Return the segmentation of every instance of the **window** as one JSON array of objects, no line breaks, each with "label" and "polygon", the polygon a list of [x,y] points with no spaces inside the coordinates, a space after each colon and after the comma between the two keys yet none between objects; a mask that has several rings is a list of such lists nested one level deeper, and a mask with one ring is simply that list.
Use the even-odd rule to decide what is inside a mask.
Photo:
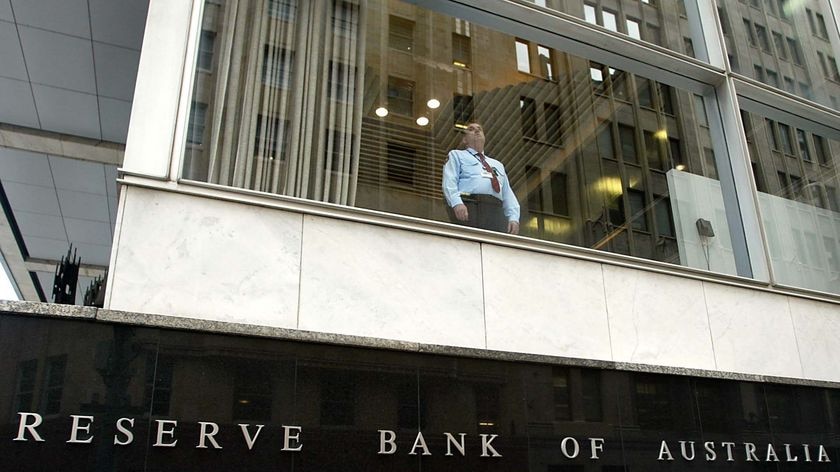
[{"label": "window", "polygon": [[641,36],[640,21],[632,18],[627,18],[626,23],[627,33],[630,37],[641,40]]},{"label": "window", "polygon": [[188,128],[187,131],[187,143],[198,145],[202,144],[204,139],[205,125],[207,110],[207,104],[193,101],[192,103]]},{"label": "window", "polygon": [[32,360],[23,361],[18,364],[16,379],[15,397],[13,407],[17,411],[29,412],[33,410],[33,404],[35,391],[35,387],[38,364],[37,358]]},{"label": "window", "polygon": [[809,9],[806,8],[806,12],[810,30],[813,35],[817,35],[817,31],[813,15],[813,11]]},{"label": "window", "polygon": [[569,421],[572,419],[571,398],[569,378],[569,369],[564,367],[554,367],[552,379],[554,410],[554,417],[555,421]]},{"label": "window", "polygon": [[561,215],[569,215],[569,211],[567,193],[567,177],[565,173],[557,172],[551,172],[550,182],[551,190],[551,195],[552,209],[553,213]]},{"label": "window", "polygon": [[669,197],[660,196],[655,197],[654,210],[654,217],[658,236],[674,237],[676,236],[670,201]]},{"label": "window", "polygon": [[672,115],[675,114],[674,106],[673,105],[672,90],[670,86],[664,84],[660,84],[659,90],[660,94],[660,110],[664,113]]},{"label": "window", "polygon": [[695,57],[695,53],[692,39],[687,37],[683,37],[684,44],[684,48],[685,54],[691,57]]},{"label": "window", "polygon": [[784,41],[784,37],[780,34],[776,32],[772,32],[774,43],[776,49],[776,53],[782,60],[787,60],[787,54]]},{"label": "window", "polygon": [[754,65],[754,76],[757,80],[761,82],[765,82],[765,80],[764,71],[762,67],[758,65]]},{"label": "window", "polygon": [[288,128],[287,122],[274,117],[267,119],[262,115],[257,115],[256,130],[254,146],[254,151],[255,155],[262,156],[271,159],[276,159],[285,160],[288,138],[287,134]]},{"label": "window", "polygon": [[551,52],[549,48],[542,46],[538,46],[537,49],[540,68],[540,72],[541,76],[550,80],[555,80],[553,69],[551,54]]},{"label": "window", "polygon": [[200,38],[199,47],[197,55],[197,66],[199,70],[208,71],[212,70],[213,60],[213,55],[215,40],[215,33],[211,31],[203,30],[202,29]]},{"label": "window", "polygon": [[756,39],[755,34],[753,30],[751,21],[747,19],[743,19],[744,27],[746,32],[749,45],[755,47],[756,45]]},{"label": "window", "polygon": [[333,12],[332,21],[333,31],[336,35],[344,37],[349,37],[355,34],[357,18],[357,5],[344,1],[335,2],[335,7]]},{"label": "window", "polygon": [[629,222],[632,229],[640,231],[648,231],[646,212],[645,194],[643,191],[635,189],[627,189],[627,203],[629,207],[629,217],[624,220]]},{"label": "window", "polygon": [[758,40],[758,43],[763,50],[770,52],[771,50],[769,39],[766,28],[763,25],[755,24],[756,35]]},{"label": "window", "polygon": [[320,424],[326,426],[351,426],[355,424],[355,383],[353,378],[346,372],[323,371],[321,375],[320,390],[321,397],[320,408]]},{"label": "window", "polygon": [[266,420],[271,418],[272,404],[272,377],[265,373],[272,371],[271,366],[258,363],[250,363],[236,366],[233,389],[232,418],[238,420]]},{"label": "window", "polygon": [[563,143],[562,111],[560,107],[553,104],[545,103],[543,106],[544,112],[545,128],[546,132],[545,136],[545,140],[550,143],[559,145]]},{"label": "window", "polygon": [[387,142],[387,174],[388,180],[401,184],[414,185],[414,179],[416,155],[415,149],[398,143]]},{"label": "window", "polygon": [[146,407],[151,409],[151,416],[165,415],[169,414],[172,393],[174,372],[174,359],[167,356],[157,356],[153,353],[149,353],[146,359],[144,403]]},{"label": "window", "polygon": [[276,48],[265,44],[263,51],[262,78],[262,83],[271,86],[284,88],[288,88],[290,77],[292,52],[281,48]]},{"label": "window", "polygon": [[788,37],[786,39],[788,46],[789,53],[795,65],[802,65],[802,56],[798,41],[792,38]]},{"label": "window", "polygon": [[788,155],[794,155],[790,132],[791,132],[789,125],[779,123],[779,132],[784,153]]},{"label": "window", "polygon": [[835,58],[831,56],[827,57],[829,72],[826,77],[832,80],[840,82],[840,70],[838,70],[837,62]]},{"label": "window", "polygon": [[607,29],[611,31],[618,32],[617,21],[617,16],[614,12],[604,9],[603,11],[602,9],[603,26]]},{"label": "window", "polygon": [[453,64],[460,67],[469,68],[472,62],[471,57],[471,41],[470,37],[456,33],[452,33]]},{"label": "window", "polygon": [[645,39],[649,42],[656,44],[662,44],[661,31],[659,27],[655,25],[650,23],[646,23],[646,34]]},{"label": "window", "polygon": [[294,21],[297,13],[297,0],[269,0],[268,10],[269,16],[289,22]]},{"label": "window", "polygon": [[473,106],[473,97],[468,95],[453,95],[453,108],[454,122],[455,126],[465,127],[473,121],[473,115],[474,111]]},{"label": "window", "polygon": [[414,82],[394,77],[389,77],[388,82],[388,104],[391,112],[406,116],[412,116],[414,103]]},{"label": "window", "polygon": [[771,146],[773,150],[781,150],[780,146],[780,142],[778,132],[773,121],[769,119],[765,118],[768,132],[769,132]]},{"label": "window", "polygon": [[592,24],[598,24],[596,12],[596,7],[589,4],[584,4],[584,20]]},{"label": "window", "polygon": [[580,371],[581,377],[581,389],[584,421],[593,422],[599,422],[603,420],[602,405],[601,380],[601,373],[597,370],[583,369]]},{"label": "window", "polygon": [[810,162],[812,159],[808,148],[806,136],[804,131],[797,129],[796,131],[798,144],[801,156],[805,161]]},{"label": "window", "polygon": [[634,163],[638,163],[638,158],[636,149],[635,134],[635,129],[632,127],[624,125],[619,125],[619,138],[621,143],[622,157],[625,162]]},{"label": "window", "polygon": [[637,77],[637,94],[639,102],[639,106],[649,108],[653,108],[653,99],[651,85],[650,80],[645,79]]},{"label": "window", "polygon": [[778,74],[774,71],[767,69],[766,72],[766,83],[773,86],[777,88],[780,86],[778,76]]},{"label": "window", "polygon": [[828,34],[825,20],[822,14],[818,13],[815,14],[817,26],[817,31],[816,35],[824,39],[828,39]]},{"label": "window", "polygon": [[345,101],[352,100],[354,93],[353,87],[350,86],[353,84],[353,76],[355,72],[354,68],[341,62],[335,61],[330,61],[329,65],[327,91],[327,97],[334,100],[341,101]]},{"label": "window", "polygon": [[540,168],[533,166],[526,166],[525,170],[525,174],[527,185],[527,206],[529,210],[536,212],[544,212],[544,204],[542,190],[542,178]]},{"label": "window", "polygon": [[829,72],[828,67],[825,56],[824,57],[823,53],[818,51],[817,54],[823,76],[827,78],[831,78],[831,74]]},{"label": "window", "polygon": [[784,77],[784,86],[786,91],[791,93],[795,93],[795,83],[793,79],[789,77]]},{"label": "window", "polygon": [[686,170],[682,155],[680,140],[673,138],[668,138],[670,157],[672,165],[677,166],[677,170]]},{"label": "window", "polygon": [[394,16],[389,16],[389,47],[402,52],[413,53],[414,45],[414,22],[406,19]]},{"label": "window", "polygon": [[528,43],[518,40],[515,43],[516,50],[517,66],[517,70],[521,72],[527,73],[531,73],[529,54],[529,48]]},{"label": "window", "polygon": [[520,97],[520,123],[523,136],[532,139],[538,139],[536,115],[536,104],[534,99],[526,97]]},{"label": "window", "polygon": [[597,135],[598,152],[601,158],[606,159],[616,159],[613,145],[612,130],[610,123],[606,123],[605,125],[602,125]]},{"label": "window", "polygon": [[813,135],[815,152],[816,153],[818,162],[823,165],[828,165],[829,163],[828,152],[825,139],[821,136],[815,134]]},{"label": "window", "polygon": [[42,408],[45,414],[56,414],[60,412],[66,370],[67,358],[66,354],[58,356],[52,356],[47,358],[44,385],[42,395]]},{"label": "window", "polygon": [[656,138],[654,133],[650,131],[644,131],[645,153],[648,165],[651,169],[661,170],[665,170],[665,164],[662,159],[659,142]]}]

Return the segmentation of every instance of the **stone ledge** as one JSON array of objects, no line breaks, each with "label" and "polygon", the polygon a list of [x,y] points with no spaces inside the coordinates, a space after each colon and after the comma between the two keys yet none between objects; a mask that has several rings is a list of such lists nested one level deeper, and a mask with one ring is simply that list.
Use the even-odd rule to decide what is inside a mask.
[{"label": "stone ledge", "polygon": [[158,328],[265,338],[297,342],[330,344],[341,346],[379,349],[435,355],[461,357],[509,362],[521,362],[593,368],[717,379],[831,388],[840,388],[840,382],[796,378],[767,376],[763,375],[700,369],[588,359],[572,358],[535,354],[428,344],[414,342],[320,332],[197,319],[165,315],[122,311],[36,302],[0,300],[0,315],[31,315],[36,317],[89,320],[94,322],[113,323],[154,328]]}]

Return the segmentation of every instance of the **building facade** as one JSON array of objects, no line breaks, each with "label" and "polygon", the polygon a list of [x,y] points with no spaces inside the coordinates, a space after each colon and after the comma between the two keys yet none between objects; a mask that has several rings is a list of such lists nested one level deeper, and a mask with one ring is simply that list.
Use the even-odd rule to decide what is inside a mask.
[{"label": "building facade", "polygon": [[[543,0],[172,0],[150,1],[123,161],[104,308],[59,309],[35,303],[6,303],[2,330],[6,377],[4,450],[23,471],[41,454],[60,470],[216,470],[450,469],[607,470],[836,470],[840,461],[840,320],[840,70],[840,9],[828,0]],[[478,122],[486,129],[488,155],[500,161],[521,208],[519,236],[452,225],[441,190],[443,166],[468,124]]]}]

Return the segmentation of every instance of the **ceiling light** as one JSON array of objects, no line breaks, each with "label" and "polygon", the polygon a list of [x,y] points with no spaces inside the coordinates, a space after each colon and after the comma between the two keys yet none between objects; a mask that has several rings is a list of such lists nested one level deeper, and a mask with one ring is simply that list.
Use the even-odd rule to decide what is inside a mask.
[{"label": "ceiling light", "polygon": [[429,120],[427,117],[423,116],[422,116],[418,118],[417,117],[416,123],[420,126],[425,126],[429,124]]},{"label": "ceiling light", "polygon": [[440,103],[438,99],[432,98],[433,99],[428,100],[427,104],[428,108],[433,109],[437,109],[440,105]]},{"label": "ceiling light", "polygon": [[676,170],[680,171],[684,171],[686,169],[686,165],[682,164],[678,164],[676,167]]},{"label": "ceiling light", "polygon": [[386,117],[389,113],[389,111],[384,107],[380,107],[375,110],[375,114],[379,117]]}]

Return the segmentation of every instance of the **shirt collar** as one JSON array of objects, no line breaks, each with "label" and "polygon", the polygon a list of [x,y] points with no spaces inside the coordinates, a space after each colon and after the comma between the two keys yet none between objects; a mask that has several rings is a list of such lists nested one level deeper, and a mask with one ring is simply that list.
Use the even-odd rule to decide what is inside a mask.
[{"label": "shirt collar", "polygon": [[[469,147],[465,150],[468,152],[472,155],[476,157],[478,156],[479,152],[473,148],[471,147]],[[487,153],[483,153],[484,157],[487,158],[489,157]]]}]

